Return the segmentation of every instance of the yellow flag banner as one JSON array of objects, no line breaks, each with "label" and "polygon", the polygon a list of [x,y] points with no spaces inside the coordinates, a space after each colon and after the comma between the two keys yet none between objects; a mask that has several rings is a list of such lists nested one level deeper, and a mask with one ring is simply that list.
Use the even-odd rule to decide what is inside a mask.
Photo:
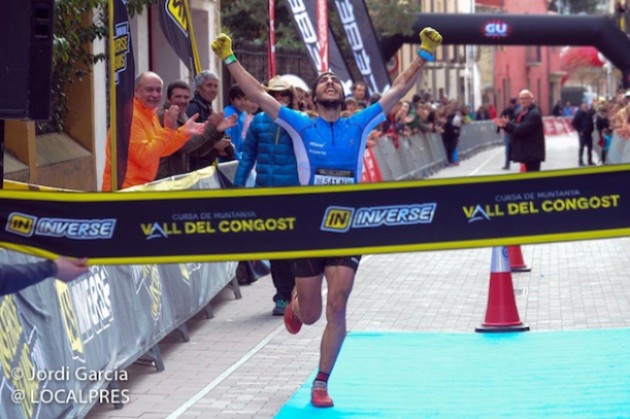
[{"label": "yellow flag banner", "polygon": [[158,3],[158,14],[160,26],[165,37],[175,52],[194,75],[201,71],[199,59],[194,38],[190,16],[190,10],[188,6],[187,0],[160,0]]},{"label": "yellow flag banner", "polygon": [[109,4],[112,22],[109,35],[110,53],[110,117],[109,154],[110,152],[112,190],[117,190],[122,187],[126,174],[127,169],[129,142],[133,115],[133,104],[135,77],[135,65],[129,18],[126,6],[127,2],[122,0],[111,0]]},{"label": "yellow flag banner", "polygon": [[492,176],[350,185],[247,189],[106,193],[81,193],[7,190],[0,191],[0,244],[11,249],[40,256],[65,255],[90,258],[91,264],[166,263],[202,261],[248,260],[418,251],[622,237],[630,235],[630,164],[591,168]]}]

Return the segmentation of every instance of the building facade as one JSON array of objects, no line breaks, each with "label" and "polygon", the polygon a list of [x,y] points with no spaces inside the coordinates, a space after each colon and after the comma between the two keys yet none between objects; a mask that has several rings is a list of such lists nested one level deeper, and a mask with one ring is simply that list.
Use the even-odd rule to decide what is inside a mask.
[{"label": "building facade", "polygon": [[[426,64],[417,86],[407,95],[408,100],[415,93],[430,93],[435,101],[445,96],[476,109],[483,103],[493,103],[499,111],[522,89],[526,88],[532,91],[544,114],[549,114],[551,107],[561,96],[562,86],[584,84],[584,79],[572,77],[561,69],[564,48],[555,46],[445,45],[438,50],[436,62]],[[35,139],[33,124],[10,121],[5,131],[7,138],[6,145],[13,157],[5,158],[8,167],[15,166],[13,179],[35,183],[76,189],[95,190],[100,185],[104,165],[108,123],[107,100],[107,65],[101,61],[82,81],[75,83],[68,95],[71,107],[82,111],[70,114],[67,132],[45,140]],[[135,56],[136,73],[151,70],[161,75],[166,85],[177,78],[192,82],[191,75],[166,40],[159,25],[157,5],[152,5],[132,19],[131,34]],[[548,0],[407,0],[420,13],[446,13],[463,14],[478,13],[507,14],[548,14]],[[212,53],[210,43],[221,29],[220,0],[189,0],[196,41],[202,68],[212,70],[221,76],[221,66]],[[414,59],[419,44],[404,44],[387,64],[392,79]],[[590,81],[593,91],[608,93],[619,78],[609,64],[606,72]],[[76,150],[53,161],[47,158],[53,155],[45,148],[51,144],[50,149]],[[105,53],[105,41],[92,44],[94,54]],[[612,14],[614,4],[610,0],[607,12]],[[219,96],[215,108],[219,109],[223,98]],[[67,175],[74,172],[81,172],[80,176]],[[47,165],[38,165],[44,159]]]}]

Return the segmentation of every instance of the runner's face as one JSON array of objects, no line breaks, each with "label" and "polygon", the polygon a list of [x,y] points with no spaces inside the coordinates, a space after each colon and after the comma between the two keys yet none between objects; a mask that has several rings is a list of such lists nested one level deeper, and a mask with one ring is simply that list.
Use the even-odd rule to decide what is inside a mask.
[{"label": "runner's face", "polygon": [[339,101],[339,103],[342,103],[344,98],[342,97],[343,93],[343,89],[340,80],[333,74],[324,74],[318,81],[316,88],[316,96],[317,102],[332,102]]}]

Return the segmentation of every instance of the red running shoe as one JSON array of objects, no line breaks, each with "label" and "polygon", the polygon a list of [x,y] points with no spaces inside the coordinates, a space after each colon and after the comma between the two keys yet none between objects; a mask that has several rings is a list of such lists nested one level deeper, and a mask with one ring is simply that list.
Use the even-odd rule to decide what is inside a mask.
[{"label": "red running shoe", "polygon": [[296,299],[292,299],[292,300],[286,307],[284,313],[284,320],[285,326],[288,332],[292,334],[297,334],[300,330],[302,326],[302,321],[295,314],[293,310],[293,302]]},{"label": "red running shoe", "polygon": [[311,398],[311,404],[315,407],[323,408],[332,407],[334,404],[328,393],[326,385],[314,384],[312,389]]}]

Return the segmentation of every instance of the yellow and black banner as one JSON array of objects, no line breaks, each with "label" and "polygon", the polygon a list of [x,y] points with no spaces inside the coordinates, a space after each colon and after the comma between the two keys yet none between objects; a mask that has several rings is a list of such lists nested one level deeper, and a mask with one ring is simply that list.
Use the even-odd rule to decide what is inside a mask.
[{"label": "yellow and black banner", "polygon": [[351,185],[190,191],[99,193],[0,191],[0,245],[44,257],[59,254],[89,258],[91,264],[156,263],[262,259],[417,251],[619,237],[630,235],[630,164],[592,168],[507,175]]},{"label": "yellow and black banner", "polygon": [[110,45],[110,103],[115,103],[116,107],[110,110],[110,131],[109,140],[112,181],[111,190],[121,189],[126,176],[131,128],[133,116],[133,103],[135,79],[135,64],[129,17],[125,0],[114,0],[109,2],[112,14],[110,18],[113,19],[110,29],[109,41]]},{"label": "yellow and black banner", "polygon": [[201,71],[199,58],[195,42],[190,15],[190,11],[187,0],[160,0],[158,3],[158,14],[160,26],[165,37],[175,52],[188,68],[194,76]]}]

